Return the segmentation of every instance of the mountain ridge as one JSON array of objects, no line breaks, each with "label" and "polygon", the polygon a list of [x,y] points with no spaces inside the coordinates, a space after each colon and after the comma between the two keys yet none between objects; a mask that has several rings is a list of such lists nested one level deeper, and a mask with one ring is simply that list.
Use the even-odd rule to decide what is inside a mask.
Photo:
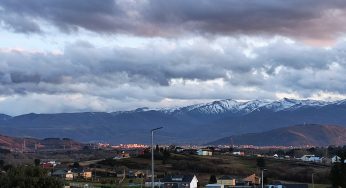
[{"label": "mountain ridge", "polygon": [[300,146],[313,146],[346,145],[346,128],[341,126],[333,125],[326,125],[308,124],[303,125],[298,125],[275,129],[274,130],[258,133],[250,133],[222,138],[218,140],[208,143],[208,145],[243,145],[266,146],[292,146],[296,147]]},{"label": "mountain ridge", "polygon": [[297,100],[284,98],[276,101],[261,100],[247,101],[237,101],[229,99],[200,104],[167,109],[157,109],[141,108],[129,111],[107,112],[89,112],[73,113],[39,114],[31,113],[12,117],[4,115],[0,120],[0,133],[11,136],[44,138],[47,137],[67,137],[76,139],[82,142],[137,143],[150,143],[150,129],[163,126],[164,128],[157,133],[157,141],[162,143],[191,144],[201,144],[231,135],[235,135],[253,132],[261,132],[297,124],[309,123],[314,124],[333,124],[346,126],[346,104],[345,100],[331,102],[311,100]]}]

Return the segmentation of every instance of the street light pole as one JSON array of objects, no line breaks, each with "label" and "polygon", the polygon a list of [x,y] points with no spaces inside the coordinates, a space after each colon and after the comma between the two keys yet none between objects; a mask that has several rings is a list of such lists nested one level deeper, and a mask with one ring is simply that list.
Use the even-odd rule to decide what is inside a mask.
[{"label": "street light pole", "polygon": [[314,173],[312,173],[312,188],[314,188]]},{"label": "street light pole", "polygon": [[263,168],[261,171],[261,188],[263,188],[263,184],[264,186],[263,181]]},{"label": "street light pole", "polygon": [[151,175],[152,175],[151,180],[152,180],[151,187],[154,188],[154,133],[155,131],[163,128],[164,127],[157,127],[159,128],[152,129],[151,132],[151,172],[152,170]]},{"label": "street light pole", "polygon": [[264,176],[263,173],[264,175],[264,171],[268,170],[266,169],[261,169],[261,188],[264,188]]}]

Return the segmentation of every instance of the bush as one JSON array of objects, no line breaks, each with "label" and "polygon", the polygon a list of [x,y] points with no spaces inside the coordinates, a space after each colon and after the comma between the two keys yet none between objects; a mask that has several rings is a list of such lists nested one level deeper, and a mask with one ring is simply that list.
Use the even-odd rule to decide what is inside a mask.
[{"label": "bush", "polygon": [[19,167],[14,167],[9,169],[4,175],[0,176],[0,184],[2,188],[11,188],[15,187],[26,188],[44,188],[48,187],[53,188],[59,188],[63,187],[63,183],[62,181],[47,175],[47,171],[39,167],[25,166],[21,166]]}]

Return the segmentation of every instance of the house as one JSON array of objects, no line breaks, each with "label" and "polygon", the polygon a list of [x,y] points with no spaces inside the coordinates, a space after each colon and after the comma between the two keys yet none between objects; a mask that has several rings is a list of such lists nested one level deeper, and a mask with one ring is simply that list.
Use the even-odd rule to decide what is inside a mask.
[{"label": "house", "polygon": [[209,149],[200,149],[198,150],[197,151],[197,155],[204,156],[212,156],[212,151]]},{"label": "house", "polygon": [[140,178],[145,176],[145,173],[143,171],[137,170],[139,171],[134,172],[134,176]]},{"label": "house", "polygon": [[[163,183],[161,179],[155,179],[154,183],[154,187],[159,187],[159,188],[163,187]],[[152,187],[151,184],[152,186],[152,182],[151,179],[147,179],[145,182],[145,185],[143,186],[147,187]]]},{"label": "house", "polygon": [[317,157],[314,155],[305,155],[300,158],[299,159],[306,162],[316,162],[321,163],[322,162],[322,158],[318,157]]},{"label": "house", "polygon": [[331,162],[334,163],[340,163],[341,162],[341,158],[339,156],[335,155],[336,156],[332,157]]},{"label": "house", "polygon": [[244,152],[238,151],[236,152],[232,152],[233,155],[244,156],[246,154]]},{"label": "house", "polygon": [[235,186],[236,184],[236,178],[231,176],[225,176],[227,175],[223,176],[218,179],[217,180],[217,184],[221,184],[227,187],[230,186]]},{"label": "house", "polygon": [[204,187],[207,188],[224,188],[224,185],[220,184],[208,184]]},{"label": "house", "polygon": [[270,185],[266,185],[266,188],[307,188],[309,187],[308,184],[292,183],[288,183],[274,182],[274,184]]},{"label": "house", "polygon": [[130,153],[124,152],[125,151],[121,152],[121,153],[116,155],[113,159],[119,159],[130,158]]},{"label": "house", "polygon": [[65,175],[65,179],[68,180],[73,180],[74,178],[74,172],[73,174],[72,170],[68,170]]},{"label": "house", "polygon": [[253,174],[243,179],[243,181],[248,183],[250,185],[260,185],[261,183],[261,178],[257,176],[255,175],[257,174]]},{"label": "house", "polygon": [[67,177],[66,176],[67,170],[63,169],[58,169],[54,171],[51,173],[51,176],[63,178]]},{"label": "house", "polygon": [[180,147],[176,147],[175,150],[175,152],[180,153],[184,151],[184,148]]},{"label": "house", "polygon": [[162,180],[164,188],[197,188],[198,180],[196,176],[194,175],[177,175],[173,176],[167,176]]},{"label": "house", "polygon": [[82,173],[82,177],[85,179],[92,179],[92,171],[88,170],[86,170]]}]

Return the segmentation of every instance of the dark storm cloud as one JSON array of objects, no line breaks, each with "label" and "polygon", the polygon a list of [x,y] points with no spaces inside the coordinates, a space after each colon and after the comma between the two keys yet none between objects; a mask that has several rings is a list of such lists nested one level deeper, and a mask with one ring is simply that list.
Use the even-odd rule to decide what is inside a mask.
[{"label": "dark storm cloud", "polygon": [[[346,30],[344,21],[346,1],[342,0],[333,0],[329,1],[323,0],[293,0],[289,1],[267,0],[258,1],[246,0],[167,0],[140,0],[136,1],[116,0],[49,0],[3,0],[0,4],[5,14],[15,14],[25,20],[33,19],[37,21],[45,21],[55,25],[62,30],[68,32],[82,28],[96,32],[111,33],[121,33],[148,36],[167,36],[171,37],[193,33],[212,35],[230,35],[243,34],[258,35],[262,34],[267,35],[277,34],[304,39],[315,39],[324,40],[333,39]],[[32,23],[2,18],[5,23],[13,27],[16,31],[27,32],[35,32],[40,30]]]},{"label": "dark storm cloud", "polygon": [[[130,96],[136,98],[143,98],[157,100],[168,94],[174,98],[181,98],[194,96],[200,91],[206,98],[215,96],[215,92],[208,93],[207,90],[218,86],[208,85],[208,82],[219,79],[223,80],[225,85],[222,90],[231,90],[235,93],[241,93],[240,88],[254,88],[258,91],[270,95],[280,92],[294,91],[304,94],[320,91],[327,91],[341,93],[346,93],[344,85],[346,68],[345,60],[336,57],[344,55],[345,44],[340,44],[332,49],[327,50],[322,48],[311,47],[298,43],[289,43],[279,40],[262,47],[255,47],[250,50],[255,58],[244,55],[244,49],[238,46],[244,46],[241,41],[231,40],[221,43],[204,39],[200,39],[188,45],[181,45],[175,48],[165,48],[165,44],[158,44],[140,48],[127,48],[123,47],[105,48],[97,48],[85,42],[80,42],[66,46],[64,54],[58,55],[47,53],[37,53],[21,51],[0,51],[0,94],[7,95],[32,93],[55,94],[85,94],[93,96],[101,96],[107,98],[122,98]],[[213,45],[219,45],[222,49],[214,48]],[[195,83],[189,86],[188,81]],[[181,79],[181,83],[174,81]]]}]

